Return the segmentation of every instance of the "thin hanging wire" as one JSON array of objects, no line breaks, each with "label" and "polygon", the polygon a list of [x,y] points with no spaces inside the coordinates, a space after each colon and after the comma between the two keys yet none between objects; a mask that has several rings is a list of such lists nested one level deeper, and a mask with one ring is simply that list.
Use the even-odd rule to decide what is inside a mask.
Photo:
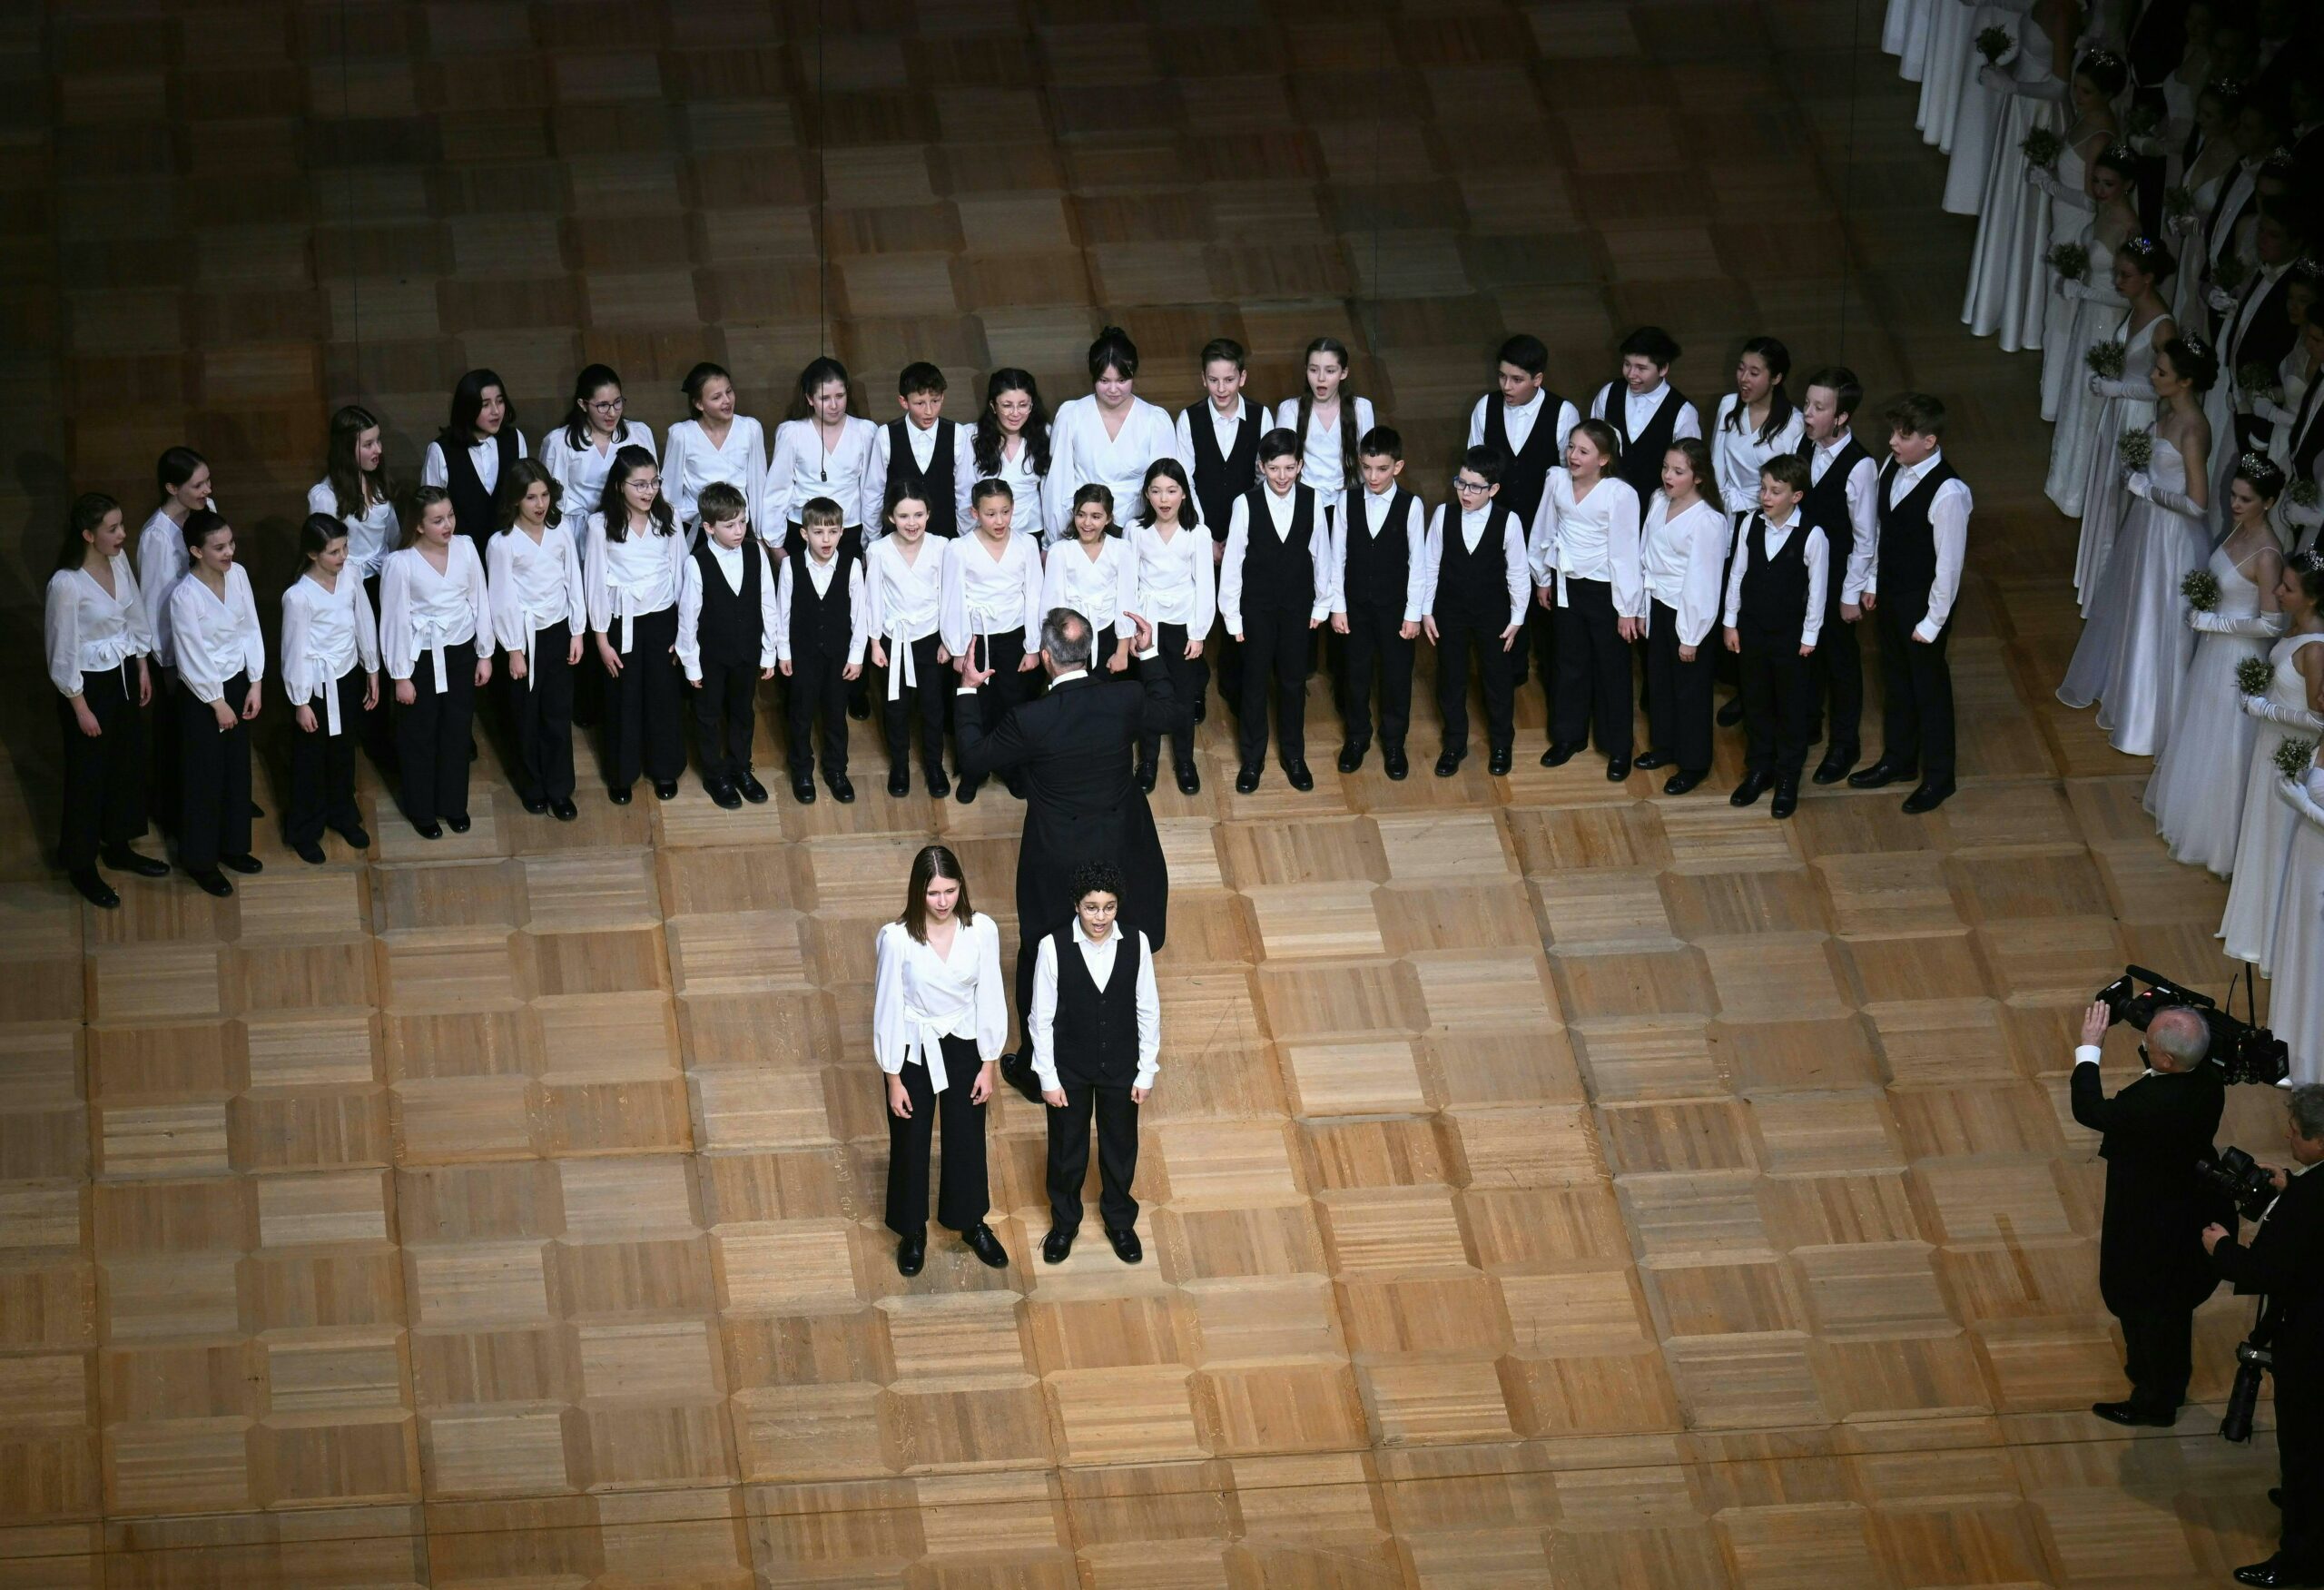
[{"label": "thin hanging wire", "polygon": [[[347,278],[350,307],[349,320],[354,349],[352,388],[349,400],[361,400],[363,384],[363,343],[360,301],[360,270],[351,268]],[[351,82],[350,19],[350,0],[339,0],[338,46],[341,95],[338,116],[341,138],[351,114]],[[356,222],[356,184],[342,161],[336,162],[343,197],[347,242],[344,254],[352,268],[359,252],[351,245]]]},{"label": "thin hanging wire", "polygon": [[828,305],[829,246],[828,240],[824,53],[824,0],[816,0],[813,47],[814,64],[814,94],[808,128],[814,143],[816,177],[815,242],[817,266],[818,354],[832,352]]},{"label": "thin hanging wire", "polygon": [[1851,212],[1856,165],[1857,116],[1859,107],[1858,79],[1861,64],[1861,35],[1865,0],[1857,0],[1852,5],[1847,97],[1848,110],[1846,140],[1840,184],[1842,281],[1838,321],[1838,360],[1845,364],[1847,351],[1846,341],[1856,248],[1846,233],[1846,217]]}]

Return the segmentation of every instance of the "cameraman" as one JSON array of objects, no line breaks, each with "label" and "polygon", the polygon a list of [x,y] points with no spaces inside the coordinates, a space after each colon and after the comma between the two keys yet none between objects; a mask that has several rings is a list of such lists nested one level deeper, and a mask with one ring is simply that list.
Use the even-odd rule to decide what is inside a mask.
[{"label": "cameraman", "polygon": [[2087,1007],[2071,1082],[2072,1111],[2077,1122],[2103,1135],[2099,1152],[2108,1164],[2098,1265],[2102,1299],[2122,1326],[2131,1391],[2127,1400],[2093,1404],[2093,1413],[2115,1424],[2168,1427],[2175,1423],[2191,1373],[2191,1316],[2218,1283],[2199,1241],[2202,1230],[2225,1207],[2196,1171],[2197,1162],[2211,1160],[2225,1091],[2219,1068],[2207,1064],[2211,1031],[2201,1014],[2188,1006],[2163,1006],[2151,1017],[2140,1052],[2148,1070],[2110,1099],[2103,1092],[2099,1062],[2112,1012],[2102,1001]]},{"label": "cameraman", "polygon": [[2305,1173],[2324,1158],[2324,1085],[2308,1084],[2290,1091],[2286,1141],[2298,1167],[2271,1173],[2280,1194],[2260,1220],[2249,1249],[2221,1224],[2207,1225],[2201,1236],[2219,1276],[2230,1281],[2238,1294],[2261,1293],[2266,1298],[2254,1339],[2270,1348],[2281,1482],[2282,1524],[2278,1553],[2267,1561],[2234,1570],[2237,1582],[2256,1586],[2324,1585],[2324,1180]]}]

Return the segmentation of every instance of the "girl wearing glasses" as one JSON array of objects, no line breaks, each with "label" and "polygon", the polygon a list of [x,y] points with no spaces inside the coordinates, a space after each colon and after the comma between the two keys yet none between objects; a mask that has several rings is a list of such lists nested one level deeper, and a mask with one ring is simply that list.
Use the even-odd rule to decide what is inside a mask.
[{"label": "girl wearing glasses", "polygon": [[563,428],[550,430],[544,439],[542,460],[557,479],[561,491],[560,512],[577,538],[599,507],[608,470],[616,453],[626,448],[643,448],[650,460],[655,457],[654,438],[649,427],[625,419],[625,400],[618,374],[606,365],[593,363],[579,371]]}]

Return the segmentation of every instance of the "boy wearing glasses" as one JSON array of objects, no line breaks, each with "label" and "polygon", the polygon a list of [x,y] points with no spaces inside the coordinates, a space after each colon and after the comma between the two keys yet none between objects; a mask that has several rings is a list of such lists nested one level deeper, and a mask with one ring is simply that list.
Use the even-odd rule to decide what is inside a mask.
[{"label": "boy wearing glasses", "polygon": [[1507,456],[1489,445],[1468,448],[1453,480],[1454,501],[1435,510],[1425,542],[1419,603],[1424,633],[1438,648],[1437,679],[1443,747],[1434,771],[1440,778],[1455,775],[1467,751],[1469,674],[1473,647],[1483,689],[1491,751],[1489,771],[1498,777],[1512,771],[1514,678],[1506,658],[1522,631],[1531,588],[1524,534],[1515,513],[1497,501]]}]

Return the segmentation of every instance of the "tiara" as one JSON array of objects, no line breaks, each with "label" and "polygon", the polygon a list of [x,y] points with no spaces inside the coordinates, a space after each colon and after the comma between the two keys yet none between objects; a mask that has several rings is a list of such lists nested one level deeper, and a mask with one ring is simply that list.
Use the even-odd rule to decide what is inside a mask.
[{"label": "tiara", "polygon": [[2266,455],[2256,450],[2248,449],[2238,457],[2236,468],[2239,471],[2251,472],[2281,473],[2280,467]]},{"label": "tiara", "polygon": [[2246,91],[2243,80],[2221,76],[2211,79],[2204,84],[2202,91],[2225,97],[2241,97]]},{"label": "tiara", "polygon": [[2119,163],[2133,163],[2140,158],[2136,148],[2126,139],[2119,139],[2105,145],[2098,158],[2102,161]]},{"label": "tiara", "polygon": [[2142,235],[2126,240],[2122,252],[2147,254],[2158,252],[2162,247],[2157,240]]},{"label": "tiara", "polygon": [[2287,566],[2302,573],[2312,573],[2324,571],[2324,553],[2314,549],[2290,553],[2286,558]]},{"label": "tiara", "polygon": [[2082,59],[2084,66],[2096,64],[2120,67],[2126,64],[2122,56],[2110,49],[2100,47],[2087,52]]},{"label": "tiara", "polygon": [[2202,357],[2211,357],[2213,351],[2206,341],[2199,335],[2190,332],[2181,331],[2178,340],[2189,353]]},{"label": "tiara", "polygon": [[2305,281],[2313,282],[2324,281],[2324,262],[2311,256],[2304,255],[2295,259],[2287,269],[2290,274]]}]

